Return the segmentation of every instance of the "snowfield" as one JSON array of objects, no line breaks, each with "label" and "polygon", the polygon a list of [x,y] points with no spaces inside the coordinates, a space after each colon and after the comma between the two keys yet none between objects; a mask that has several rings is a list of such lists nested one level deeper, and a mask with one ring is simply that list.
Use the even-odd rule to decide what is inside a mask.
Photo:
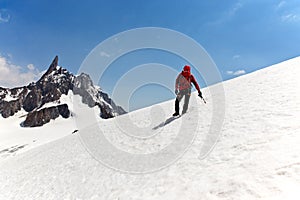
[{"label": "snowfield", "polygon": [[[113,200],[162,200],[185,199],[189,200],[210,199],[296,199],[300,199],[300,96],[299,90],[300,82],[300,57],[292,59],[222,83],[226,98],[226,111],[221,133],[217,143],[211,153],[203,159],[199,159],[199,155],[211,124],[212,114],[211,96],[209,88],[203,89],[203,96],[207,98],[207,104],[203,104],[201,99],[197,98],[195,92],[191,100],[188,113],[167,124],[163,123],[173,112],[174,100],[159,104],[108,120],[98,120],[96,127],[100,129],[108,140],[119,149],[134,154],[157,152],[171,144],[178,132],[183,122],[187,121],[195,130],[185,129],[188,133],[193,131],[197,133],[191,146],[178,160],[169,166],[155,172],[138,174],[126,173],[106,166],[99,162],[83,141],[97,142],[92,133],[95,127],[77,127],[74,120],[80,118],[80,113],[75,112],[73,117],[68,119],[59,118],[40,128],[28,129],[20,128],[18,118],[0,119],[0,199],[90,199]],[[146,127],[153,136],[148,138],[139,131]],[[131,130],[137,130],[132,132],[133,136],[126,135],[120,127]],[[127,123],[130,118],[138,128],[132,127]],[[130,163],[119,162],[120,166],[126,168]],[[18,149],[9,153],[8,149],[14,147]],[[72,130],[79,128],[79,132],[72,134]],[[81,138],[86,135],[87,141]]]}]

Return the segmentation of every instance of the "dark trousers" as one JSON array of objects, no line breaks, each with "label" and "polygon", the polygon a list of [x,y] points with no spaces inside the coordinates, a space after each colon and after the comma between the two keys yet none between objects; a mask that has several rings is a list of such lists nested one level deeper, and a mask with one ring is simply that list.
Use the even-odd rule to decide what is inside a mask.
[{"label": "dark trousers", "polygon": [[186,112],[188,108],[189,101],[191,93],[191,90],[189,89],[184,90],[179,91],[179,94],[178,92],[175,102],[175,112],[178,113],[179,113],[179,104],[181,100],[183,97],[183,96],[185,97],[184,102],[183,109],[182,113],[186,113]]}]

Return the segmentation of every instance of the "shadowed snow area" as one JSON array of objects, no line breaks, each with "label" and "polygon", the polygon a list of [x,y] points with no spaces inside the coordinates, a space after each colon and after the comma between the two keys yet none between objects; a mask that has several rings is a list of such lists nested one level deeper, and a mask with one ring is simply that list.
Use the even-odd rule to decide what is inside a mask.
[{"label": "shadowed snow area", "polygon": [[[191,200],[210,199],[300,199],[300,193],[300,98],[299,88],[300,84],[300,57],[298,57],[228,81],[223,82],[226,99],[226,112],[221,134],[212,152],[205,158],[199,160],[199,155],[211,124],[212,114],[211,96],[208,88],[203,89],[203,95],[207,101],[205,105],[195,94],[191,100],[188,113],[168,123],[163,123],[173,114],[174,100],[133,112],[122,116],[107,120],[100,120],[97,127],[114,146],[132,154],[150,153],[159,151],[172,143],[184,121],[188,121],[195,130],[186,129],[187,134],[196,131],[194,141],[181,158],[169,166],[153,173],[137,174],[123,173],[110,168],[97,161],[91,152],[86,150],[86,146],[81,143],[80,135],[90,134],[84,129],[79,129],[78,133],[72,134],[60,139],[31,149],[27,151],[5,159],[0,160],[0,199],[62,199],[149,200],[187,199]],[[128,119],[132,119],[134,126],[128,125]],[[130,136],[121,130],[129,130]],[[28,143],[20,141],[19,145],[25,145]],[[120,161],[120,165],[131,165]]]}]

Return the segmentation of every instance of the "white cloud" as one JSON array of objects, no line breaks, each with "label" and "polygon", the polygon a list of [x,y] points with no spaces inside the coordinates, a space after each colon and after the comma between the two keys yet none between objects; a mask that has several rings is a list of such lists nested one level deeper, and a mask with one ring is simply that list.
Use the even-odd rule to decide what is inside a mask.
[{"label": "white cloud", "polygon": [[0,55],[0,86],[3,87],[14,87],[26,85],[33,81],[34,81],[40,77],[40,72],[35,68],[33,64],[31,64],[27,65],[27,68],[25,67],[18,66],[10,63],[8,59]]},{"label": "white cloud", "polygon": [[289,14],[282,15],[281,17],[281,21],[284,22],[299,22],[300,20],[300,16],[296,14],[289,13]]},{"label": "white cloud", "polygon": [[0,23],[4,23],[9,22],[10,18],[10,15],[9,15],[7,10],[5,9],[0,9]]},{"label": "white cloud", "polygon": [[246,71],[244,70],[238,70],[236,71],[228,71],[226,72],[229,76],[230,75],[238,76],[246,73]]},{"label": "white cloud", "polygon": [[239,1],[240,2],[238,2],[234,4],[233,4],[231,8],[221,13],[221,14],[217,20],[213,21],[207,23],[208,25],[217,26],[221,24],[227,23],[228,22],[234,18],[236,14],[244,5]]},{"label": "white cloud", "polygon": [[107,53],[103,51],[101,51],[100,54],[100,56],[105,57],[109,57],[111,56]]},{"label": "white cloud", "polygon": [[29,64],[28,66],[27,64],[27,68],[32,71],[35,70],[35,66],[33,64]]},{"label": "white cloud", "polygon": [[286,1],[280,1],[276,6],[276,10],[278,10],[282,8],[286,3]]},{"label": "white cloud", "polygon": [[300,17],[299,13],[300,9],[299,4],[297,4],[290,2],[286,1],[282,0],[284,1],[281,1],[277,4],[273,7],[275,7],[275,11],[278,15],[281,22],[286,23],[291,23],[300,22]]},{"label": "white cloud", "polygon": [[240,70],[236,71],[232,74],[235,75],[237,75],[235,76],[245,74],[247,72],[244,70]]},{"label": "white cloud", "polygon": [[243,6],[243,4],[239,2],[235,4],[234,5],[231,9],[231,11],[230,9],[228,13],[229,17],[230,17],[234,16],[238,10],[240,10]]}]

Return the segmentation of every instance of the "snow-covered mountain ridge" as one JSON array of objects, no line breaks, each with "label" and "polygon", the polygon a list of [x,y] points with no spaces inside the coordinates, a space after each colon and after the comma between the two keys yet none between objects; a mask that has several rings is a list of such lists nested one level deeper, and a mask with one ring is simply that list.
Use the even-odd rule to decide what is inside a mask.
[{"label": "snow-covered mountain ridge", "polygon": [[[60,116],[68,118],[71,114],[67,104],[61,104],[60,99],[62,95],[68,95],[69,91],[72,91],[74,95],[79,94],[82,98],[82,102],[86,104],[90,107],[99,106],[99,115],[103,118],[109,118],[126,113],[123,109],[115,104],[99,87],[93,85],[92,81],[88,75],[83,73],[77,76],[75,76],[63,68],[58,66],[58,57],[56,56],[48,69],[39,80],[26,86],[10,89],[4,88],[0,88],[0,114],[5,118],[13,116],[20,111],[24,113],[23,116],[26,116],[25,120],[21,123],[22,126],[31,127],[41,126]],[[51,107],[44,107],[44,104],[54,103],[58,104]]]}]

